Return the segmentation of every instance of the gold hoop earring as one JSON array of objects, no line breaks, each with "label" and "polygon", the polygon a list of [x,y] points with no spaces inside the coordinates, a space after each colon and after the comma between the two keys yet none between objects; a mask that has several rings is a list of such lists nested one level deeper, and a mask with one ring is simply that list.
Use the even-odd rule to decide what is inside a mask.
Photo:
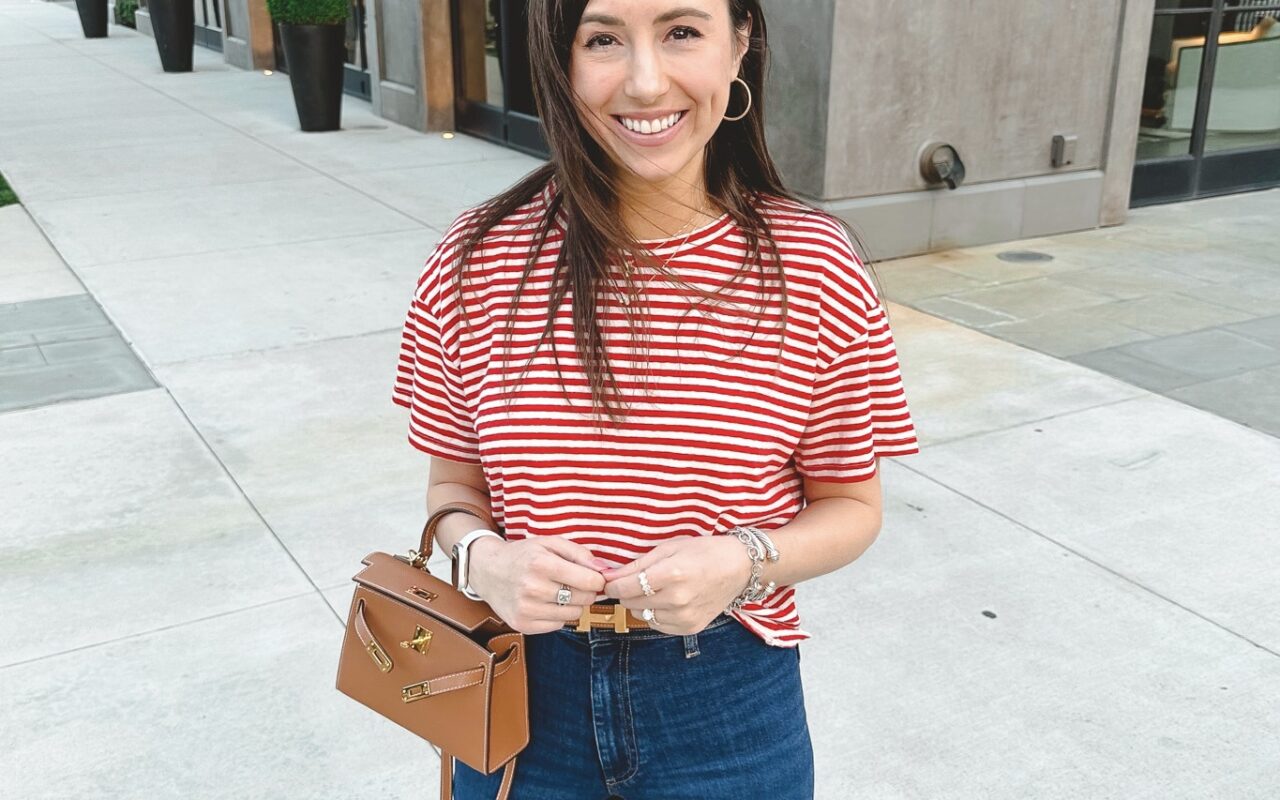
[{"label": "gold hoop earring", "polygon": [[[752,102],[752,94],[750,88],[746,81],[739,77],[735,77],[734,82],[741,82],[747,93],[747,106],[741,114],[735,117],[725,116],[723,118],[724,120],[733,121],[739,120],[745,117],[750,110]],[[730,85],[732,88],[732,81]]]}]

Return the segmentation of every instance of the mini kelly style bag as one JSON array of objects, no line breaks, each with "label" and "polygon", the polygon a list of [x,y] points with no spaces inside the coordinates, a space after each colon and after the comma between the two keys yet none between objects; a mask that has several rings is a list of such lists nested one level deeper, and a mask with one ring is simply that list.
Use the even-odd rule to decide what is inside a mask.
[{"label": "mini kelly style bag", "polygon": [[419,549],[400,556],[374,551],[361,561],[366,566],[352,578],[357,584],[351,603],[335,684],[338,690],[440,748],[441,758],[441,800],[452,800],[453,757],[487,775],[506,764],[497,800],[507,800],[518,754],[530,741],[524,636],[499,618],[487,603],[467,598],[457,587],[457,562],[453,566],[453,585],[431,575],[425,568],[432,552],[435,529],[444,512],[464,510],[494,528],[492,517],[473,504],[454,502],[433,511],[423,531]]}]

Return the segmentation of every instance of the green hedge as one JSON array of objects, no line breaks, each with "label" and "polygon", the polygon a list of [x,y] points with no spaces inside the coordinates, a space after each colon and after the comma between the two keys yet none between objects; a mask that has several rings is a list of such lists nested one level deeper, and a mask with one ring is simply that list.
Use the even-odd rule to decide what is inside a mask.
[{"label": "green hedge", "polygon": [[296,24],[339,24],[347,21],[349,10],[349,0],[266,0],[269,14],[277,22]]},{"label": "green hedge", "polygon": [[139,6],[139,0],[115,0],[114,9],[115,22],[120,25],[129,27],[136,28],[135,14]]},{"label": "green hedge", "polygon": [[16,195],[7,183],[3,176],[4,175],[0,175],[0,206],[4,206],[18,203],[18,199]]}]

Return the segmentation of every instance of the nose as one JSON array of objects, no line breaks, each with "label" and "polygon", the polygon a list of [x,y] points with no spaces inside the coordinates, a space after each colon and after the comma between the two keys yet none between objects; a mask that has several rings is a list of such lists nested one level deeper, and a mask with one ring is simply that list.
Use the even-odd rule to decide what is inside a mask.
[{"label": "nose", "polygon": [[625,88],[625,95],[643,105],[654,102],[668,91],[669,82],[661,55],[652,45],[642,44],[633,48]]}]

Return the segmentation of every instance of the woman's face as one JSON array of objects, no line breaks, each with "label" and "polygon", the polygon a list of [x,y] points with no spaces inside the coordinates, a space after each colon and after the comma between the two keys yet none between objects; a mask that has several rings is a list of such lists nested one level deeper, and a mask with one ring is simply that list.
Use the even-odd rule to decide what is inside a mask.
[{"label": "woman's face", "polygon": [[[584,125],[621,167],[646,181],[659,184],[678,174],[690,182],[701,175],[704,148],[723,121],[730,100],[732,84],[746,50],[747,34],[732,31],[727,0],[589,0],[575,35],[570,60],[570,84],[581,102]],[[733,114],[741,113],[742,91]]]}]

